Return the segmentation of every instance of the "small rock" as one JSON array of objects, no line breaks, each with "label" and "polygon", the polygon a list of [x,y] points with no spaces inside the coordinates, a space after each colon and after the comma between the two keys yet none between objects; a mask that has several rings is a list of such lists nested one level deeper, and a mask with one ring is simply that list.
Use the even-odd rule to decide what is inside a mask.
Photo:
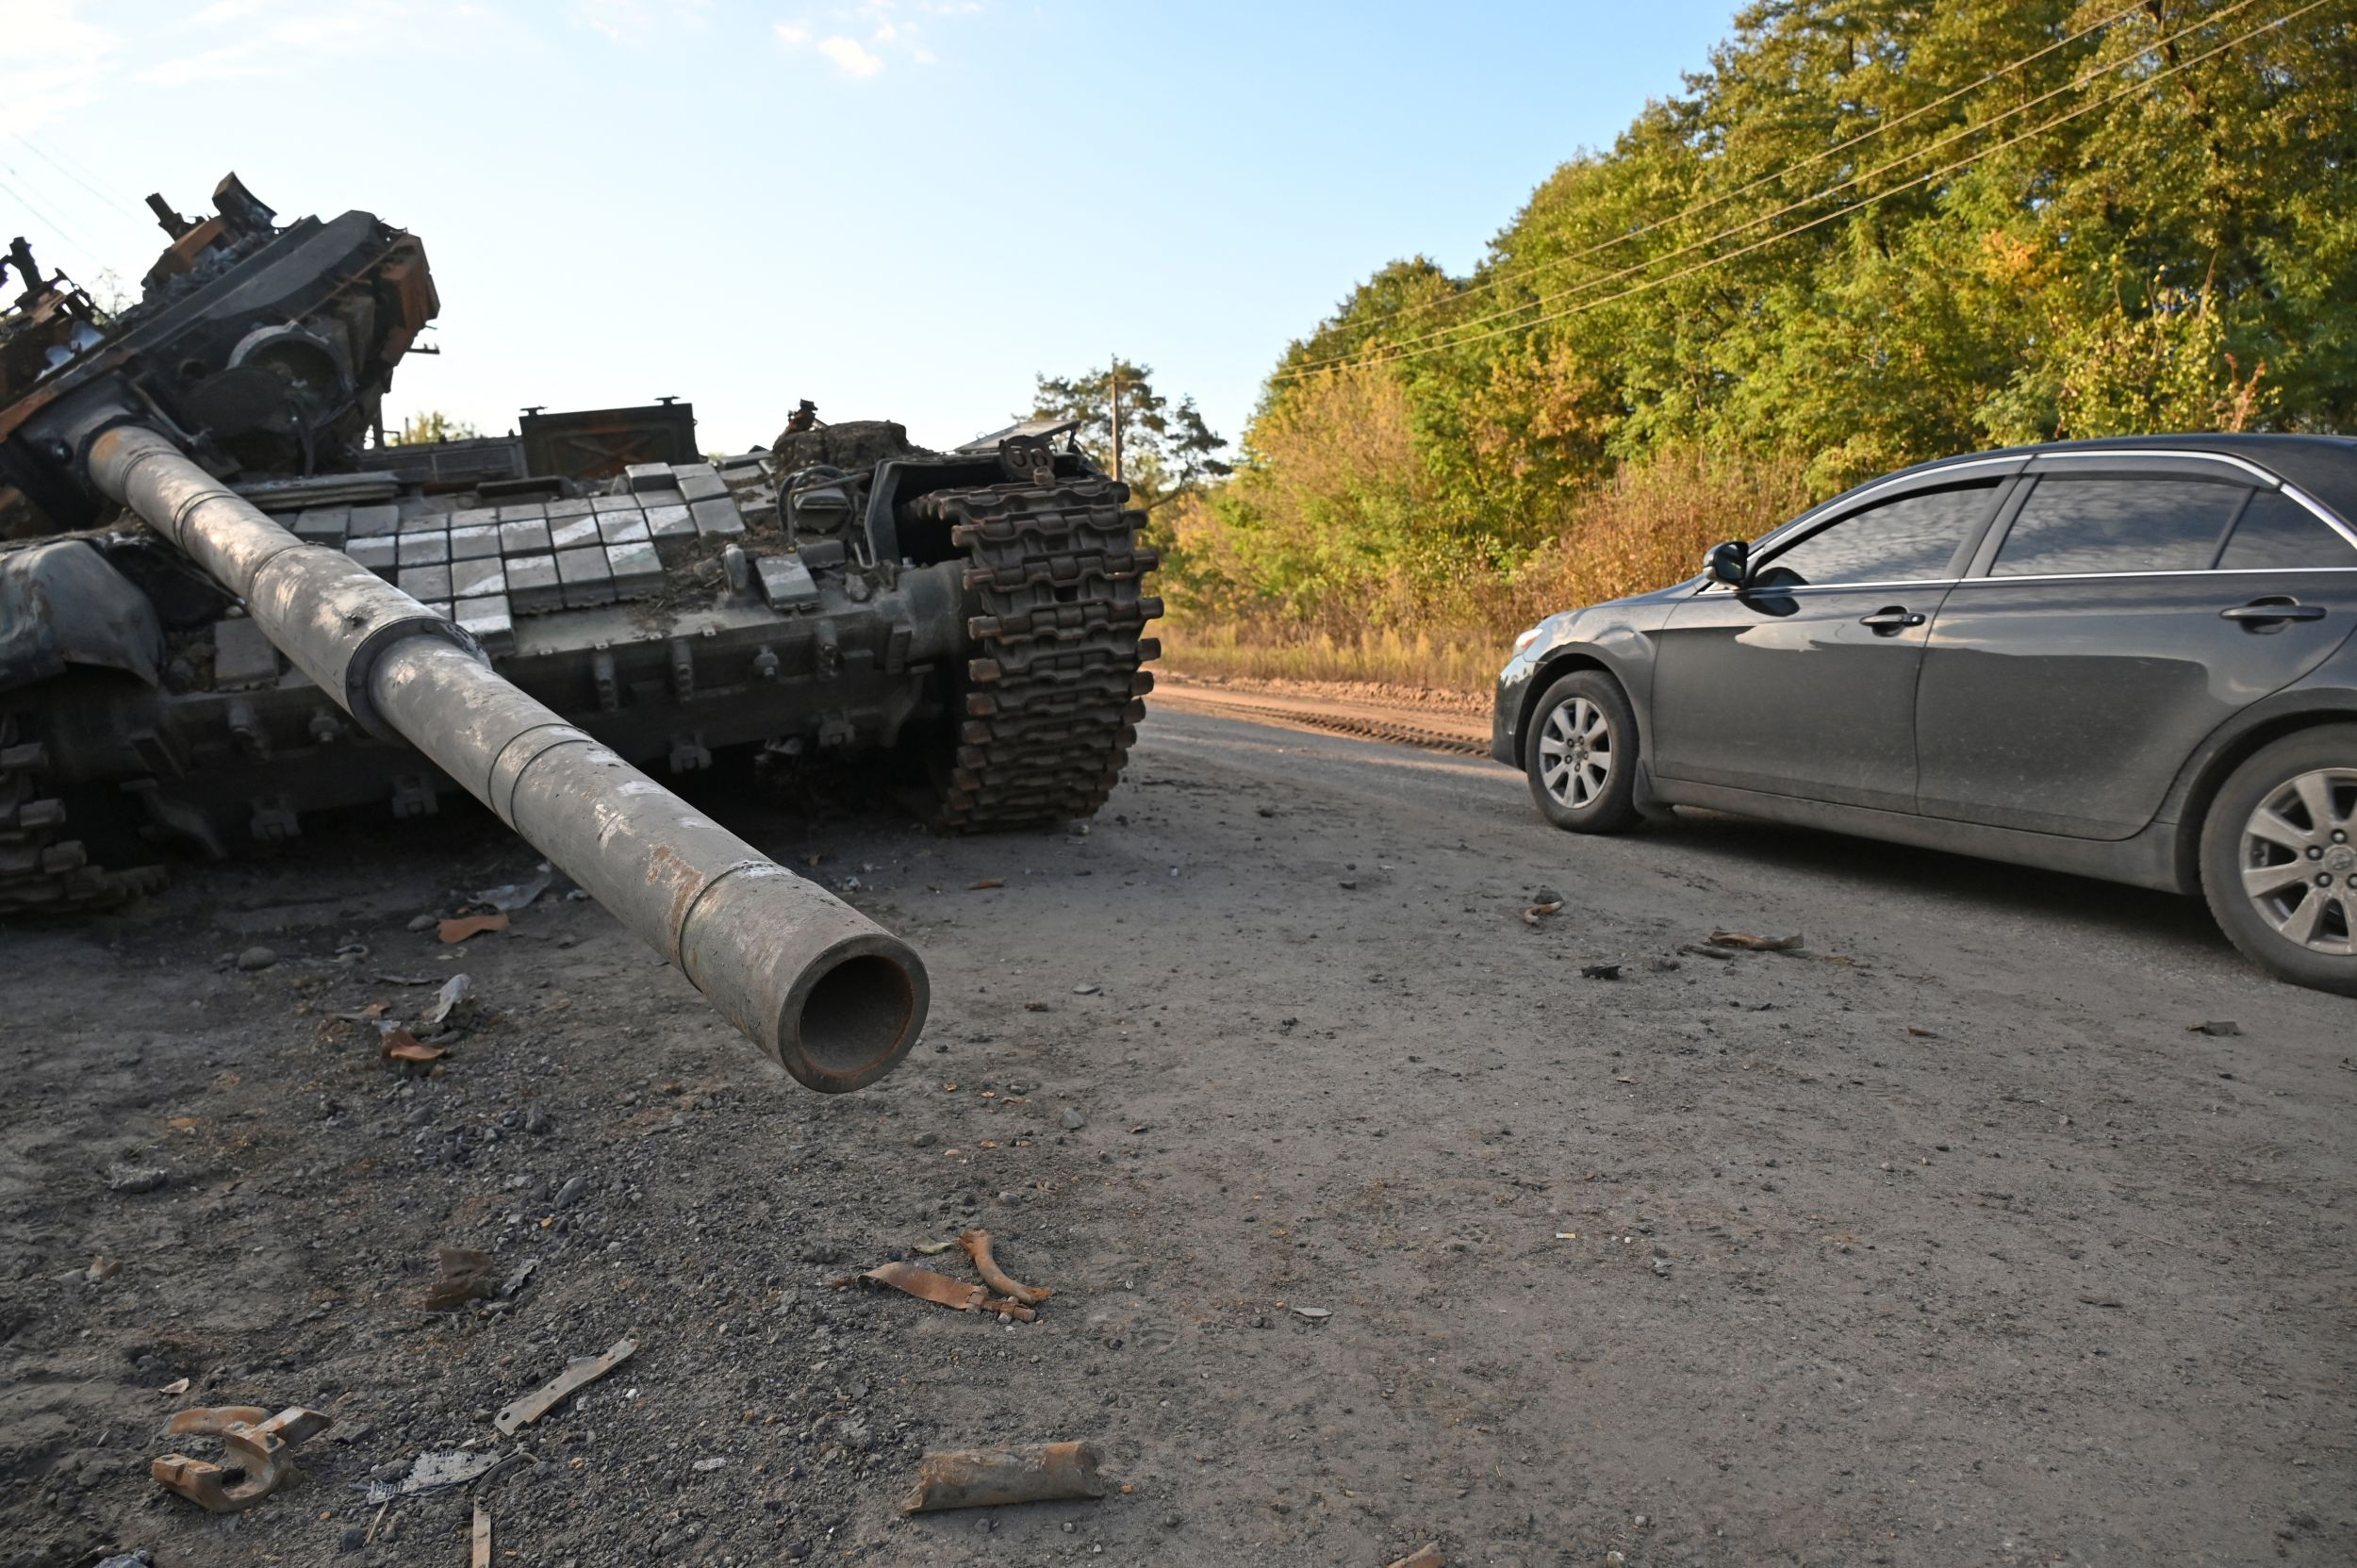
[{"label": "small rock", "polygon": [[235,961],[236,967],[240,971],[255,972],[270,968],[278,962],[278,956],[271,948],[256,946],[246,949],[238,954]]},{"label": "small rock", "polygon": [[552,1125],[552,1119],[542,1105],[536,1101],[527,1105],[522,1119],[523,1130],[528,1133],[538,1134],[546,1133]]},{"label": "small rock", "polygon": [[406,925],[406,930],[412,933],[422,933],[436,929],[439,923],[438,917],[431,914],[420,914],[411,918]]},{"label": "small rock", "polygon": [[718,1470],[726,1466],[728,1461],[721,1457],[712,1457],[695,1461],[691,1468],[700,1473],[707,1473]]},{"label": "small rock", "polygon": [[934,1134],[920,1131],[912,1135],[910,1142],[913,1147],[923,1147],[931,1146],[934,1141]]},{"label": "small rock", "polygon": [[1323,1322],[1334,1314],[1330,1309],[1312,1307],[1295,1307],[1291,1310],[1298,1316],[1309,1322]]},{"label": "small rock", "polygon": [[1164,1527],[1174,1529],[1180,1527],[1182,1521],[1181,1515],[1175,1511],[1164,1514],[1162,1521]]},{"label": "small rock", "polygon": [[1600,963],[1582,966],[1581,972],[1583,979],[1611,981],[1621,978],[1622,966],[1619,963]]},{"label": "small rock", "polygon": [[339,1540],[339,1549],[347,1553],[360,1551],[366,1543],[366,1531],[362,1527],[355,1525],[346,1527],[342,1531]]},{"label": "small rock", "polygon": [[1085,983],[1073,986],[1073,994],[1079,996],[1092,996],[1099,993],[1100,987],[1093,983]]},{"label": "small rock", "polygon": [[567,1180],[559,1188],[553,1200],[553,1208],[560,1210],[569,1208],[581,1196],[586,1187],[585,1177],[575,1176]]},{"label": "small rock", "polygon": [[1360,884],[1356,879],[1343,879],[1339,881],[1338,885],[1344,890],[1356,890]]},{"label": "small rock", "polygon": [[93,1568],[152,1568],[153,1559],[149,1550],[141,1548],[131,1552],[111,1556],[95,1564]]},{"label": "small rock", "polygon": [[371,1480],[387,1483],[397,1483],[408,1475],[411,1465],[409,1461],[396,1460],[378,1464],[371,1469],[369,1474]]},{"label": "small rock", "polygon": [[1061,1112],[1060,1120],[1063,1127],[1069,1131],[1080,1131],[1087,1125],[1086,1117],[1076,1108],[1067,1105]]},{"label": "small rock", "polygon": [[2231,1020],[2212,1020],[2191,1026],[2191,1031],[2207,1036],[2219,1037],[2239,1037],[2243,1032],[2238,1023]]},{"label": "small rock", "polygon": [[1533,893],[1531,902],[1536,905],[1550,904],[1559,904],[1565,902],[1563,895],[1551,887],[1541,885]]},{"label": "small rock", "polygon": [[109,1167],[105,1176],[109,1191],[130,1194],[143,1194],[161,1188],[169,1180],[169,1171],[161,1167],[119,1164]]}]

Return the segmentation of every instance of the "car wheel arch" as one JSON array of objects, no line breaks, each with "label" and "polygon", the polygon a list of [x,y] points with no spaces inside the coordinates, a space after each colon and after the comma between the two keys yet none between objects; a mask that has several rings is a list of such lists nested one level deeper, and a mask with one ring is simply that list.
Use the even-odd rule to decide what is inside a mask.
[{"label": "car wheel arch", "polygon": [[2244,727],[2190,763],[2177,815],[2172,856],[2181,889],[2197,896],[2201,889],[2200,849],[2202,831],[2213,802],[2231,776],[2248,759],[2268,745],[2307,730],[2357,720],[2357,705],[2339,707],[2300,708],[2268,715]]},{"label": "car wheel arch", "polygon": [[[1591,669],[1603,673],[1618,684],[1634,709],[1636,705],[1627,680],[1605,659],[1589,650],[1575,647],[1551,652],[1534,670],[1523,696],[1515,726],[1515,767],[1523,767],[1526,764],[1529,732],[1537,718],[1539,699],[1558,680],[1577,670]],[[1644,720],[1640,714],[1637,718],[1640,749],[1644,741]]]}]

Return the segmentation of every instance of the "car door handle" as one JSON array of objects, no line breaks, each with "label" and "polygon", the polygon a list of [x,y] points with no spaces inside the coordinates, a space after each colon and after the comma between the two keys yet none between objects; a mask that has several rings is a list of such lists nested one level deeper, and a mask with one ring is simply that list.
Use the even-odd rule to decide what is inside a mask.
[{"label": "car door handle", "polygon": [[2328,612],[2326,606],[2302,604],[2289,598],[2261,600],[2222,610],[2220,618],[2243,623],[2247,629],[2257,630],[2288,621],[2311,621],[2324,619]]},{"label": "car door handle", "polygon": [[1889,635],[1901,630],[1922,625],[1927,619],[1923,614],[1908,612],[1904,606],[1890,606],[1862,618],[1859,623],[1872,630],[1879,635]]}]

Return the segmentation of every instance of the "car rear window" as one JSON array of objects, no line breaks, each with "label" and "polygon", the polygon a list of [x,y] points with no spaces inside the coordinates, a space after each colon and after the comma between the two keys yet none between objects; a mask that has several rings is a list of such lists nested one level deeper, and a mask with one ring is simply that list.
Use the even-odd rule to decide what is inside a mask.
[{"label": "car rear window", "polygon": [[2220,537],[2248,491],[2240,486],[2181,479],[2073,478],[2042,477],[2016,518],[1991,570],[1996,575],[2068,575],[2200,570],[2211,568]]},{"label": "car rear window", "polygon": [[1830,525],[1769,558],[1754,586],[1760,587],[1932,580],[1949,576],[1953,558],[1968,534],[1989,510],[1995,480],[1908,496],[1872,506]]},{"label": "car rear window", "polygon": [[2222,570],[2241,570],[2357,568],[2357,547],[2301,504],[2275,491],[2256,493],[2236,524],[2217,567]]}]

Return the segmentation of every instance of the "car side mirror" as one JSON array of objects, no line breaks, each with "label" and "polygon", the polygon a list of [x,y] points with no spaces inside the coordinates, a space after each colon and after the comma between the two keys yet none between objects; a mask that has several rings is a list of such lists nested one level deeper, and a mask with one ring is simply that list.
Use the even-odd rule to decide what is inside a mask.
[{"label": "car side mirror", "polygon": [[1707,574],[1715,581],[1739,588],[1744,586],[1748,575],[1749,544],[1745,541],[1737,540],[1718,544],[1706,553],[1705,565]]}]

